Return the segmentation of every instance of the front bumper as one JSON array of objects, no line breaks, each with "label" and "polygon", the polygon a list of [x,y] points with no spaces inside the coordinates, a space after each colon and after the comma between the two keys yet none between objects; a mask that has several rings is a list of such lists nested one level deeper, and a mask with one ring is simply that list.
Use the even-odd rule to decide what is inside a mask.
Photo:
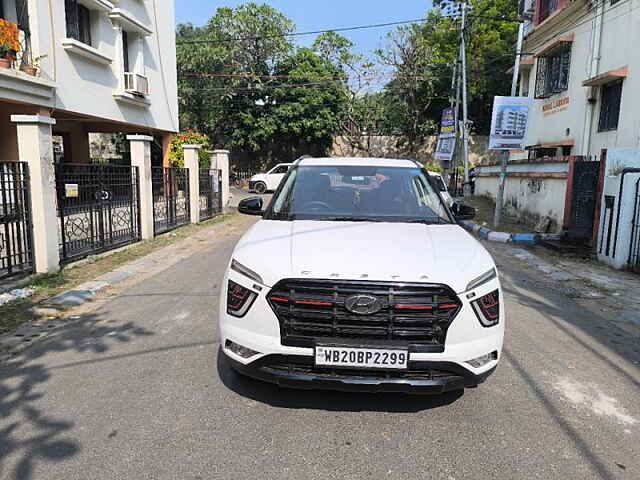
[{"label": "front bumper", "polygon": [[248,364],[243,364],[227,355],[227,359],[235,370],[244,375],[260,380],[276,384],[282,387],[305,389],[319,389],[352,392],[399,392],[421,394],[439,394],[476,386],[484,382],[495,370],[496,366],[477,376],[454,362],[426,361],[410,361],[408,371],[359,371],[335,369],[315,368],[312,356],[271,354],[262,357]]}]

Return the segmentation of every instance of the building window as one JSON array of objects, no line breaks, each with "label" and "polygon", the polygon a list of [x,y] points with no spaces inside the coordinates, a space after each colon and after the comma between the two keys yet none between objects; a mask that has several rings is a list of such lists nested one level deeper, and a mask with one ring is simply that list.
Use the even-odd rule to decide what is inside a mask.
[{"label": "building window", "polygon": [[127,32],[123,30],[122,34],[123,46],[123,60],[124,72],[131,72],[130,67],[129,44],[129,36]]},{"label": "building window", "polygon": [[622,89],[623,83],[621,80],[601,86],[601,101],[599,123],[599,132],[615,130],[619,127],[618,126],[620,112]]},{"label": "building window", "polygon": [[66,14],[66,23],[67,37],[72,38],[88,45],[92,45],[91,36],[91,11],[84,6],[79,4],[77,0],[65,0]]},{"label": "building window", "polygon": [[535,98],[539,99],[548,97],[554,94],[567,90],[569,85],[569,81],[571,58],[571,48],[572,44],[569,42],[563,42],[562,44],[543,56],[537,58],[537,70]]},{"label": "building window", "polygon": [[545,20],[550,16],[557,10],[558,6],[558,0],[541,0],[540,5],[539,24]]}]

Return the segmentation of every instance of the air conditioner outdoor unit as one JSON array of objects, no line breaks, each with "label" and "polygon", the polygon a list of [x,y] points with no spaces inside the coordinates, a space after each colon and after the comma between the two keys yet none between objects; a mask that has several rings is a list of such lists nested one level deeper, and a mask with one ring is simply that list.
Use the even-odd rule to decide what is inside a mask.
[{"label": "air conditioner outdoor unit", "polygon": [[149,94],[148,80],[145,76],[135,73],[125,72],[124,77],[125,91],[132,94],[145,96]]}]

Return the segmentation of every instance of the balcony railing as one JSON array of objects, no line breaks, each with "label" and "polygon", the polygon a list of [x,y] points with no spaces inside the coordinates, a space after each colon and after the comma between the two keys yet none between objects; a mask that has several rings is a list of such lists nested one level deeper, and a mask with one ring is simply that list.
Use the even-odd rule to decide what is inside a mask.
[{"label": "balcony railing", "polygon": [[149,90],[148,79],[144,76],[136,73],[126,72],[124,74],[124,81],[125,91],[132,94],[146,96],[149,94]]}]

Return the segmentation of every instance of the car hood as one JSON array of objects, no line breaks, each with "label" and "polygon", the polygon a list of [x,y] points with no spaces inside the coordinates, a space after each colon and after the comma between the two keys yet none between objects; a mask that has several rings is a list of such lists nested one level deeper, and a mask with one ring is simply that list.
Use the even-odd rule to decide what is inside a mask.
[{"label": "car hood", "polygon": [[469,282],[494,266],[492,258],[480,243],[458,225],[435,225],[371,222],[287,221],[260,220],[242,238],[236,247],[233,258],[262,276],[265,285],[270,286],[285,278],[304,278],[441,283],[448,285],[458,293],[464,291]]},{"label": "car hood", "polygon": [[266,174],[255,174],[257,175],[253,175],[250,179],[250,181],[255,181],[264,180],[266,176]]}]

